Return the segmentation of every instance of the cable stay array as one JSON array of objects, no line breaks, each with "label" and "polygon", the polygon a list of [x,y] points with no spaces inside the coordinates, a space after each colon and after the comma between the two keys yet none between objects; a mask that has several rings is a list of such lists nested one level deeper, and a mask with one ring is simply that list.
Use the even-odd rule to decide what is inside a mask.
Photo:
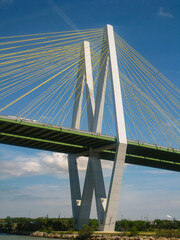
[{"label": "cable stay array", "polygon": [[[83,41],[90,42],[93,77],[95,96],[96,100],[98,79],[101,71],[100,66],[100,62],[102,57],[101,53],[107,56],[109,51],[106,45],[102,45],[104,34],[104,29],[89,29],[85,30],[47,33],[4,37],[0,37],[0,115],[13,116],[24,119],[24,118],[43,123],[65,127],[71,127],[74,102],[78,101],[75,97],[77,79],[82,77],[85,73],[82,66],[83,58],[81,54]],[[179,109],[180,103],[180,90],[136,51],[116,33],[115,36],[119,73],[121,84],[127,136],[129,140],[133,140],[153,144],[160,145],[171,148],[180,149],[180,113]],[[110,70],[108,70],[107,83],[105,97],[105,106],[103,120],[102,134],[114,136],[116,132],[113,103],[113,96],[110,75]],[[83,97],[83,101],[80,126],[81,130],[88,131],[87,120],[87,102],[90,98]]]}]

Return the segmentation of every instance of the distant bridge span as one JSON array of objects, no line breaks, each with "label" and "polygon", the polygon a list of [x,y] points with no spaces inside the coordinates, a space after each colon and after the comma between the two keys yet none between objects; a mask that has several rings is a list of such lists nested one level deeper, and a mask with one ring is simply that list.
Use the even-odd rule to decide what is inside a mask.
[{"label": "distant bridge span", "polygon": [[[117,139],[114,137],[76,130],[68,128],[64,128],[28,120],[15,117],[0,116],[0,143],[43,150],[71,154],[75,154],[78,156],[89,156],[90,149],[99,153],[101,159],[114,161]],[[180,172],[180,150],[167,148],[165,147],[132,141],[128,141],[125,163],[127,163],[175,171]]]}]

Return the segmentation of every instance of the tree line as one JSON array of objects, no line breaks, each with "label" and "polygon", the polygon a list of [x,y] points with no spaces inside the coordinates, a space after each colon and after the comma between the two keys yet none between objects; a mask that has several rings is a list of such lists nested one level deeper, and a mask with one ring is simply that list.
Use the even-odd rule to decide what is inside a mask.
[{"label": "tree line", "polygon": [[129,231],[134,227],[139,231],[154,231],[157,229],[180,229],[180,221],[173,219],[175,220],[163,220],[157,219],[153,221],[147,221],[139,220],[133,221],[124,219],[120,221],[117,221],[116,224],[116,231],[125,231],[123,232]]},{"label": "tree line", "polygon": [[[56,218],[40,217],[35,219],[29,218],[23,218],[25,217],[17,218],[7,217],[4,219],[0,219],[0,232],[9,232],[13,233],[22,232],[45,231],[47,232],[58,231],[73,231],[73,219],[71,218]],[[144,221],[140,220],[134,221],[123,219],[124,220],[117,221],[116,224],[115,230],[118,231],[127,232],[132,230],[133,229],[137,229],[137,231],[154,231],[158,229],[180,229],[180,221],[173,219],[175,220],[163,220],[157,219],[153,221]],[[89,226],[93,228],[95,231],[98,230],[98,221],[95,219],[90,219],[89,224]]]}]

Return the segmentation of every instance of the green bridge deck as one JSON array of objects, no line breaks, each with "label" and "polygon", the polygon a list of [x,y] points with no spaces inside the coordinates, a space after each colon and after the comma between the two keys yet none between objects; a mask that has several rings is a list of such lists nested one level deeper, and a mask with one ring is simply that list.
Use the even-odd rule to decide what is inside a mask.
[{"label": "green bridge deck", "polygon": [[[113,161],[116,149],[116,138],[109,136],[75,130],[69,128],[65,128],[59,127],[19,118],[14,117],[0,116],[0,143],[37,149],[63,153],[76,154],[79,156],[89,156],[89,149],[91,148],[95,151],[99,152],[100,158],[105,160],[109,160]],[[131,141],[128,141],[127,151],[126,156],[126,163],[152,167],[176,171],[180,171],[180,150],[170,149],[163,147]]]}]

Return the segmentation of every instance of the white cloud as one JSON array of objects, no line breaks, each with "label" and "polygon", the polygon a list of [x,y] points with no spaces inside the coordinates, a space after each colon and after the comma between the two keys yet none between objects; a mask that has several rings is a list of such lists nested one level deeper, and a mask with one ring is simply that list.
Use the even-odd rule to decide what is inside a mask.
[{"label": "white cloud", "polygon": [[163,7],[160,7],[158,12],[158,16],[170,18],[173,18],[173,15],[171,13],[167,12],[165,12]]},{"label": "white cloud", "polygon": [[[67,178],[68,176],[68,163],[67,156],[66,154],[56,153],[48,153],[42,152],[31,156],[29,155],[23,154],[23,155],[19,152],[14,152],[8,153],[2,153],[2,158],[4,158],[0,160],[0,179],[4,179],[14,177],[28,176],[37,175],[56,175],[59,177],[63,178]],[[78,166],[78,170],[81,172],[85,172],[87,165],[87,160],[88,158],[83,157],[79,157],[77,161]],[[103,166],[105,169],[105,176],[109,176],[111,172],[112,167],[112,163],[105,161],[107,162],[103,162]]]},{"label": "white cloud", "polygon": [[27,175],[33,175],[37,174],[41,172],[41,166],[40,166],[38,158],[33,157],[31,158],[30,158],[26,156],[25,158],[21,158],[14,157],[16,158],[12,161],[0,161],[0,179],[3,179],[15,176],[16,177]]}]

